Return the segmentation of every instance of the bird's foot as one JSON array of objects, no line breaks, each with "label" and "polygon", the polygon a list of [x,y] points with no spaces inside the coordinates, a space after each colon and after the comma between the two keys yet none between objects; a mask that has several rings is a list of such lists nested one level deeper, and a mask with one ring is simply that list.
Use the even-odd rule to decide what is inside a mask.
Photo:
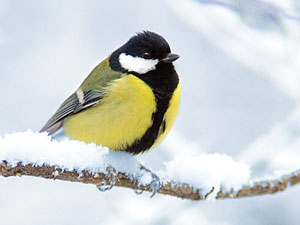
[{"label": "bird's foot", "polygon": [[108,166],[106,170],[107,172],[106,176],[108,179],[108,181],[109,185],[104,179],[101,183],[97,184],[96,183],[96,187],[99,188],[97,189],[103,192],[110,190],[114,186],[117,181],[117,173],[115,169],[113,167],[109,166]]},{"label": "bird's foot", "polygon": [[150,185],[152,192],[151,196],[149,197],[152,198],[154,196],[161,187],[161,183],[159,177],[154,173],[148,169],[146,168],[142,165],[141,165],[140,169],[145,171],[151,175],[151,181],[149,185]]}]

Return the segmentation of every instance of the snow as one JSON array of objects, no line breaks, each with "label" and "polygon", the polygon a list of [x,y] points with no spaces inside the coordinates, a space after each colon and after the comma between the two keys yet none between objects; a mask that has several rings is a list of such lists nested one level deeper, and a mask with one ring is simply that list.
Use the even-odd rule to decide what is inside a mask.
[{"label": "snow", "polygon": [[[0,137],[0,161],[6,160],[10,166],[15,166],[19,161],[25,165],[30,164],[37,166],[48,165],[68,171],[76,170],[80,175],[83,169],[94,175],[98,173],[106,173],[108,165],[112,167],[118,172],[123,172],[132,178],[136,178],[140,185],[147,185],[154,181],[151,173],[140,169],[140,163],[135,157],[129,154],[121,152],[111,152],[108,148],[97,146],[93,143],[89,144],[65,138],[59,141],[51,139],[46,132],[40,133],[35,133],[31,131],[25,132],[17,132]],[[229,190],[233,188],[236,190],[249,182],[250,176],[250,167],[242,163],[236,162],[230,156],[215,153],[215,154],[192,156],[186,155],[177,157],[170,161],[165,163],[165,170],[158,171],[157,174],[163,184],[172,181],[173,184],[180,185],[184,183],[188,184],[194,188],[200,189],[204,194],[210,192],[213,186],[216,194],[221,187],[225,190]],[[58,171],[53,175],[58,176]]]},{"label": "snow", "polygon": [[224,191],[229,191],[233,188],[235,190],[242,188],[242,186],[249,183],[251,174],[249,166],[243,163],[238,162],[234,161],[229,155],[214,153],[216,154],[203,154],[196,156],[183,155],[175,158],[171,161],[165,163],[166,170],[158,172],[166,181],[170,180],[177,181],[181,181],[186,183],[191,184],[191,186],[199,188],[204,193],[209,193],[212,189],[213,186],[215,196],[220,189],[221,186]]},{"label": "snow", "polygon": [[106,161],[104,160],[109,151],[107,148],[99,147],[94,144],[85,144],[83,142],[65,139],[61,141],[51,140],[51,138],[46,132],[42,133],[35,133],[31,131],[25,132],[17,132],[10,134],[6,134],[0,138],[0,159],[1,161],[5,160],[12,166],[19,162],[23,162],[24,165],[31,164],[35,166],[40,166],[45,165],[54,166],[69,171],[76,170],[79,174],[82,170],[86,170],[93,174],[97,172],[105,172],[106,166]]},{"label": "snow", "polygon": [[34,166],[40,166],[44,165],[51,166],[67,171],[71,171],[75,170],[80,176],[83,170],[87,171],[93,175],[100,173],[107,173],[107,167],[113,167],[118,172],[122,172],[126,174],[131,178],[137,178],[139,182],[139,185],[146,185],[152,182],[147,171],[140,170],[140,163],[133,157],[129,154],[121,152],[111,152],[108,148],[95,145],[94,143],[89,144],[79,141],[71,140],[66,137],[63,138],[58,141],[50,138],[46,132],[40,133],[35,133],[30,130],[26,132],[17,132],[0,136],[0,161],[6,160],[10,166],[15,166],[18,162],[22,162],[25,165],[30,164]]}]

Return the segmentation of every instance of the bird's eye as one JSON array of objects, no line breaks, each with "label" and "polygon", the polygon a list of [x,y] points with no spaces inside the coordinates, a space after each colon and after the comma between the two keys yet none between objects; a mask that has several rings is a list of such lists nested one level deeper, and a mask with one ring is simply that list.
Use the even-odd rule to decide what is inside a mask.
[{"label": "bird's eye", "polygon": [[146,59],[150,59],[151,58],[151,54],[148,52],[144,52],[142,55],[142,57]]}]

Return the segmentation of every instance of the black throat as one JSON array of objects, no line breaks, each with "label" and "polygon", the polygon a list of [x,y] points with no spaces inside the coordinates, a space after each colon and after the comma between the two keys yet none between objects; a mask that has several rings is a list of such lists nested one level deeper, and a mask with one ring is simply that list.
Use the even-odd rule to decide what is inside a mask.
[{"label": "black throat", "polygon": [[119,149],[133,154],[138,154],[143,152],[149,149],[155,142],[158,137],[160,126],[166,121],[163,121],[164,116],[169,106],[169,103],[173,94],[179,83],[179,79],[177,74],[172,63],[163,63],[159,62],[156,67],[156,69],[142,75],[134,72],[129,72],[121,67],[118,59],[119,55],[118,49],[111,56],[109,61],[112,69],[124,73],[131,74],[136,76],[147,84],[152,90],[154,94],[156,103],[156,111],[152,115],[152,125],[148,128],[143,136],[125,149]]}]

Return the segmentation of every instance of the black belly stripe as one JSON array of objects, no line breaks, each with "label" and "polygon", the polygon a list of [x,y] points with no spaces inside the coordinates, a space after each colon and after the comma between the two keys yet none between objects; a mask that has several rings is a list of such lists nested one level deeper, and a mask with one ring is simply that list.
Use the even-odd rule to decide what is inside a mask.
[{"label": "black belly stripe", "polygon": [[129,152],[133,154],[138,154],[143,152],[149,149],[155,142],[158,137],[160,127],[162,126],[164,116],[169,106],[169,101],[170,103],[171,96],[165,96],[163,97],[154,91],[155,99],[156,97],[157,110],[152,115],[152,120],[153,122],[151,126],[147,129],[145,133],[142,137],[141,139],[135,141],[132,145],[127,147],[124,151]]},{"label": "black belly stripe", "polygon": [[166,128],[166,120],[164,120],[162,124],[162,133],[164,133]]}]

